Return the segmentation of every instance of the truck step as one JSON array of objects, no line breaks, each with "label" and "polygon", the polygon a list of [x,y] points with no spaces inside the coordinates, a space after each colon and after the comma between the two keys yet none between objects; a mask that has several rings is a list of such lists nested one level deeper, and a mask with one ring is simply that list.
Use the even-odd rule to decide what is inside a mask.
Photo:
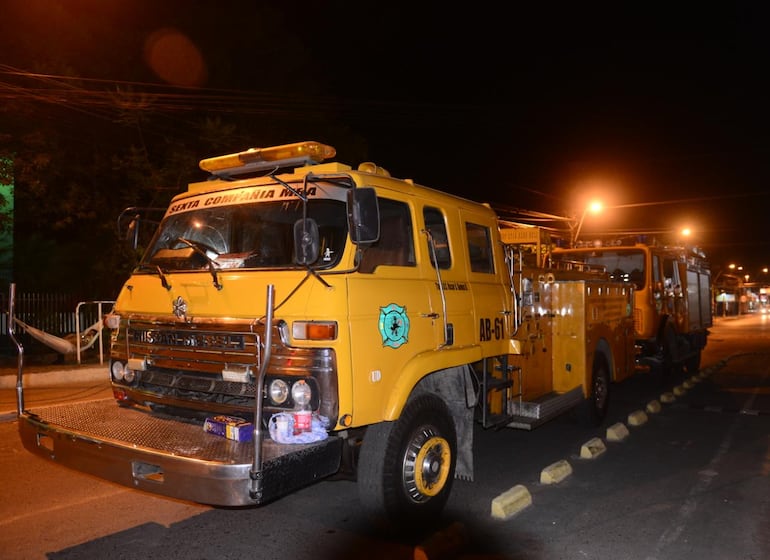
[{"label": "truck step", "polygon": [[505,379],[492,377],[488,377],[485,381],[485,385],[488,393],[491,391],[497,391],[509,388],[513,386],[513,379]]},{"label": "truck step", "polygon": [[530,430],[534,427],[563,413],[583,402],[582,388],[578,387],[566,393],[550,393],[530,402],[509,402],[509,410],[512,420],[508,425],[508,427]]},{"label": "truck step", "polygon": [[489,414],[486,419],[486,423],[484,424],[484,428],[491,428],[497,430],[508,426],[511,421],[515,419],[515,417],[510,415],[500,414]]}]

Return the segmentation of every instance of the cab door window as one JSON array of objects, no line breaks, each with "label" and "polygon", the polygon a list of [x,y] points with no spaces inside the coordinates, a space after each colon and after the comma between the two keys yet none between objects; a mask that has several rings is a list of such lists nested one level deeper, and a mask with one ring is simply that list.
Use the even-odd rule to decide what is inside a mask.
[{"label": "cab door window", "polygon": [[481,225],[466,222],[465,226],[468,245],[471,272],[490,273],[494,273],[494,265],[492,257],[492,249],[489,228]]},{"label": "cab door window", "polygon": [[[425,207],[423,213],[426,229],[430,234],[427,241],[428,245],[427,249],[430,256],[431,262],[434,268],[447,269],[451,267],[452,260],[445,222],[443,214],[440,210],[432,207]],[[433,243],[433,251],[431,247],[431,238]]]},{"label": "cab door window", "polygon": [[359,272],[366,273],[372,273],[379,265],[402,266],[416,267],[412,221],[408,205],[402,202],[384,198],[379,198],[378,202],[380,215],[380,235],[378,241],[364,249],[359,268]]}]

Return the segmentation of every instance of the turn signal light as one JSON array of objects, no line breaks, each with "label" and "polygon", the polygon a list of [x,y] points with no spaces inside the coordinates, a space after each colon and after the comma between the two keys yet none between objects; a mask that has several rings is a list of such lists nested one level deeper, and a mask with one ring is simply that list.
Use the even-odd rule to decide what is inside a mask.
[{"label": "turn signal light", "polygon": [[296,321],[292,324],[292,334],[295,340],[335,340],[337,337],[337,331],[338,327],[336,322]]}]

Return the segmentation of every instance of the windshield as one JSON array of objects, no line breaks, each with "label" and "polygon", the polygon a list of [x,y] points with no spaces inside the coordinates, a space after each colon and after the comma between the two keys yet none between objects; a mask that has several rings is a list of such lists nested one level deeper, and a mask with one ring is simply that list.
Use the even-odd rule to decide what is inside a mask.
[{"label": "windshield", "polygon": [[[217,269],[294,267],[294,223],[303,217],[303,202],[296,198],[264,202],[242,203],[208,207],[204,204],[193,205],[194,209],[167,216],[162,223],[142,261],[142,265],[160,266],[165,270],[206,270],[213,264]],[[318,222],[320,238],[320,256],[312,266],[326,268],[336,265],[342,255],[347,234],[347,219],[345,201],[332,199],[310,199],[307,203],[307,217]]]},{"label": "windshield", "polygon": [[641,290],[645,286],[644,263],[644,252],[639,250],[603,250],[579,251],[560,251],[552,253],[552,259],[558,268],[581,268],[581,265],[589,265],[591,270],[605,270],[613,280],[633,283],[636,289]]}]

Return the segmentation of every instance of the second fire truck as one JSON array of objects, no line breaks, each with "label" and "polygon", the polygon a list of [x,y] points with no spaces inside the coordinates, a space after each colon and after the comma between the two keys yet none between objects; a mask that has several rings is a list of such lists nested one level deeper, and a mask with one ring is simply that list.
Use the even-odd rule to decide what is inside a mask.
[{"label": "second fire truck", "polygon": [[697,373],[712,323],[711,272],[704,253],[696,247],[667,244],[635,237],[621,239],[588,241],[578,247],[567,249],[554,249],[551,255],[553,266],[564,269],[606,272],[612,278],[634,287],[634,316],[637,358],[639,366],[648,366],[666,374],[680,371],[683,367],[691,374]]}]

